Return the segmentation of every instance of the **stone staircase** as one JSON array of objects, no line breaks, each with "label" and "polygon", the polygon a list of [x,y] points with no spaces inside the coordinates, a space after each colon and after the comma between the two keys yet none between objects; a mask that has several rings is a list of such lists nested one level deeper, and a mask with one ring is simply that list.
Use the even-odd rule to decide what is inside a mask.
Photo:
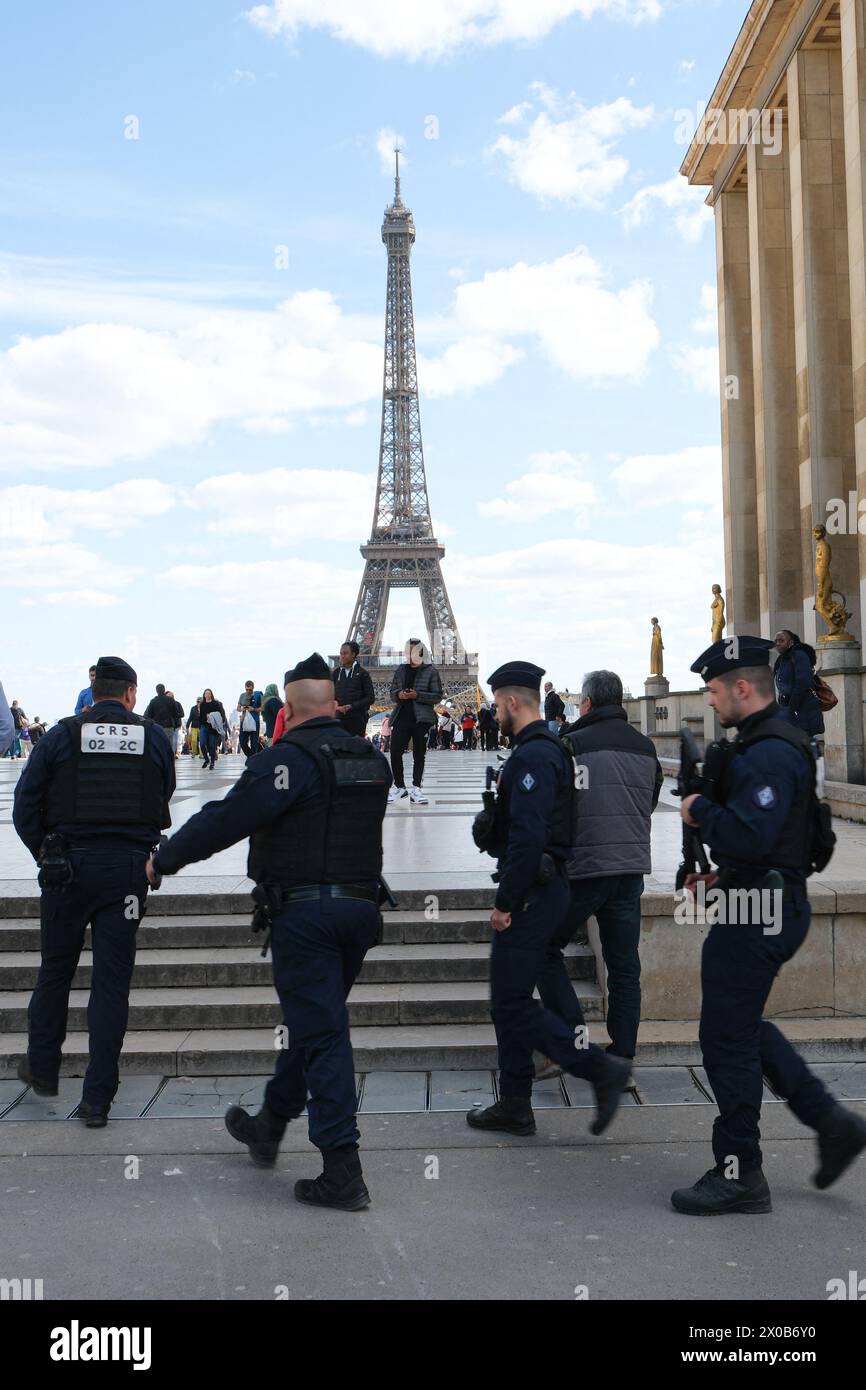
[{"label": "stone staircase", "polygon": [[[261,939],[250,932],[250,899],[245,893],[152,895],[141,927],[122,1067],[124,1073],[158,1073],[169,1076],[247,1075],[273,1070],[276,1025],[282,1022],[272,983],[270,959],[261,959]],[[357,1071],[386,1070],[482,1069],[496,1066],[495,1038],[489,1015],[488,968],[490,934],[488,892],[453,889],[433,919],[423,892],[401,894],[400,910],[386,912],[383,944],[370,951],[348,1001]],[[0,900],[0,1077],[12,1076],[26,1045],[26,1009],[39,967],[38,898]],[[63,1073],[81,1075],[87,1060],[86,1011],[91,968],[89,932],[71,994]],[[602,1018],[602,998],[590,948],[574,947],[567,954],[567,965],[587,1020]]]}]

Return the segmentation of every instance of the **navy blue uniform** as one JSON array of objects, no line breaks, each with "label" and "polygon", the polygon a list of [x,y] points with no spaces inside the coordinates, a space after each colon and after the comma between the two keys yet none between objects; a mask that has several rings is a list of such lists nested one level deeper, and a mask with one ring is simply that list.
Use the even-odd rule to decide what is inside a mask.
[{"label": "navy blue uniform", "polygon": [[[288,1120],[299,1117],[308,1101],[310,1139],[320,1149],[338,1149],[358,1143],[356,1094],[346,998],[362,966],[366,952],[379,939],[380,915],[377,904],[358,898],[331,897],[325,889],[314,899],[287,903],[272,916],[271,945],[275,981],[289,1044],[278,1053],[274,1076],[266,1088],[265,1102],[272,1115]],[[272,824],[294,807],[299,815],[322,796],[321,774],[314,760],[298,747],[281,741],[250,759],[240,779],[222,801],[210,802],[158,851],[158,871],[172,874],[187,864],[205,858]],[[334,726],[334,742],[348,736],[335,719],[320,717],[295,727]],[[367,887],[374,893],[378,885],[372,881]]]},{"label": "navy blue uniform", "polygon": [[[135,959],[137,927],[144,914],[148,888],[145,870],[147,856],[168,819],[154,815],[152,823],[78,822],[74,818],[51,827],[66,836],[74,879],[63,892],[43,890],[41,897],[41,968],[28,1011],[28,1062],[33,1075],[52,1083],[57,1079],[65,1036],[69,993],[84,941],[86,926],[91,925],[93,960],[88,1015],[90,1059],[83,1086],[83,1101],[97,1108],[109,1105],[119,1085],[118,1061],[128,1018],[128,995]],[[58,768],[74,756],[73,737],[80,727],[58,724],[36,743],[15,788],[13,814],[15,829],[36,860],[46,832],[45,803]],[[143,753],[157,766],[166,808],[175,787],[175,761],[168,742],[155,727]],[[140,724],[117,700],[106,700],[84,709],[81,723]]]},{"label": "navy blue uniform", "polygon": [[[761,1016],[779,968],[801,947],[810,926],[811,911],[806,892],[806,864],[799,868],[778,866],[785,882],[781,921],[715,922],[708,933],[702,952],[702,1001],[700,1039],[704,1062],[720,1112],[714,1124],[713,1145],[716,1162],[722,1166],[731,1155],[738,1159],[740,1174],[762,1167],[759,1126],[763,1075],[803,1123],[817,1129],[836,1103],[777,1027]],[[813,773],[802,752],[778,738],[769,737],[744,749],[730,760],[724,806],[700,796],[690,810],[718,868],[733,870],[737,881],[754,882],[773,865],[773,852],[793,807],[807,802],[812,795]],[[761,710],[739,726],[743,737],[768,715]]]},{"label": "navy blue uniform", "polygon": [[564,868],[565,846],[560,852],[558,871],[552,881],[542,886],[536,884],[541,857],[551,844],[551,830],[557,798],[573,774],[554,737],[532,737],[546,727],[540,719],[525,727],[514,739],[514,749],[500,776],[496,839],[489,851],[497,857],[499,878],[495,907],[511,914],[511,926],[493,935],[490,966],[491,1010],[499,1052],[501,1098],[528,1100],[531,1096],[534,1071],[532,1052],[537,1050],[574,1075],[594,1081],[604,1075],[605,1053],[596,1045],[576,1046],[574,1031],[558,1016],[540,1005],[532,996],[545,960],[549,940],[568,913],[570,895]]}]

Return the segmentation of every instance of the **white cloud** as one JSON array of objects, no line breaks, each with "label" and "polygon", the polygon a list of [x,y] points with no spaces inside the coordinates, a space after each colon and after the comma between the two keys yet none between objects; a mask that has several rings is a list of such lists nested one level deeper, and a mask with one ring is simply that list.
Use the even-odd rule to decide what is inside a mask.
[{"label": "white cloud", "polygon": [[706,228],[713,224],[713,212],[705,205],[706,190],[690,184],[679,173],[666,182],[644,187],[620,210],[626,230],[632,230],[646,225],[652,218],[656,209],[660,207],[672,215],[675,227],[684,240],[692,243],[700,240]]},{"label": "white cloud", "polygon": [[563,20],[576,15],[588,20],[597,14],[637,23],[660,18],[664,0],[434,0],[308,0],[274,0],[254,6],[245,13],[250,22],[265,33],[294,41],[304,29],[324,29],[341,41],[357,45],[381,57],[437,60],[465,46],[541,39]]},{"label": "white cloud", "polygon": [[532,103],[528,101],[524,101],[511,107],[497,119],[497,124],[511,125],[518,124],[523,118],[526,113],[532,110]]},{"label": "white cloud", "polygon": [[701,315],[692,325],[697,332],[717,334],[718,330],[718,298],[716,286],[711,284],[702,285],[700,299]]},{"label": "white cloud", "polygon": [[[503,155],[510,180],[542,201],[563,201],[598,209],[629,172],[628,160],[614,153],[615,142],[628,131],[646,126],[655,114],[651,106],[638,108],[625,98],[587,108],[573,98],[560,99],[559,94],[541,83],[534,83],[533,88],[544,109],[538,112],[522,137],[502,134],[486,153]],[[515,125],[523,121],[532,104],[527,102],[520,107],[512,107],[499,121]]]},{"label": "white cloud", "polygon": [[459,328],[469,335],[485,333],[492,338],[535,338],[543,353],[561,370],[576,380],[630,379],[641,373],[659,340],[659,331],[651,315],[652,287],[638,280],[620,290],[607,288],[600,265],[581,249],[550,262],[532,265],[521,262],[508,269],[487,273],[482,280],[460,285],[455,292],[454,317]]},{"label": "white cloud", "polygon": [[700,393],[718,396],[720,388],[720,360],[718,346],[707,346],[685,345],[674,350],[673,357],[677,369],[686,377],[693,389]]},{"label": "white cloud", "polygon": [[696,61],[692,59],[683,59],[679,65],[679,72],[684,75],[692,73],[695,69],[696,65]]},{"label": "white cloud", "polygon": [[175,504],[175,489],[159,480],[142,479],[122,482],[100,490],[80,489],[60,489],[29,484],[0,488],[0,531],[7,536],[26,537],[29,544],[68,539],[78,530],[92,530],[107,534],[118,534],[166,514]]},{"label": "white cloud", "polygon": [[[84,322],[53,333],[23,337],[0,356],[0,471],[101,467],[148,458],[169,447],[202,443],[220,423],[231,423],[251,434],[285,434],[302,418],[310,422],[338,414],[347,425],[360,423],[358,411],[380,396],[382,351],[377,321],[347,314],[329,291],[303,289],[265,310],[197,305],[188,288],[178,315],[179,296],[165,294],[166,327],[159,327],[153,303],[147,309],[147,328],[131,322]],[[609,284],[601,266],[581,249],[550,262],[530,265],[524,262],[457,285],[449,312],[418,324],[421,343],[437,344],[439,353],[423,352],[419,359],[420,388],[429,396],[445,396],[490,385],[534,348],[573,379],[599,381],[637,376],[659,341],[651,313],[652,287],[639,281],[619,289]],[[87,289],[76,290],[68,281],[69,306],[86,316]],[[96,308],[105,310],[110,300],[110,283],[95,286]],[[131,318],[138,302],[133,297],[124,307]],[[14,302],[26,297],[16,278]]]},{"label": "white cloud", "polygon": [[360,339],[329,292],[313,290],[297,293],[265,314],[216,312],[203,306],[197,322],[163,333],[109,323],[92,323],[37,337],[23,338],[0,357],[0,469],[98,467],[120,460],[147,458],[167,446],[200,442],[219,421],[244,420],[248,429],[282,432],[286,417],[322,410],[348,408],[373,398],[381,388],[381,345]]},{"label": "white cloud", "polygon": [[598,500],[594,485],[583,478],[584,460],[564,451],[534,453],[529,460],[530,468],[528,472],[506,484],[505,496],[482,501],[477,504],[479,515],[497,519],[532,522],[557,512],[573,512],[577,523],[585,524],[587,517],[586,508]]},{"label": "white cloud", "polygon": [[254,84],[256,81],[256,74],[250,70],[235,68],[230,79],[233,85],[239,85]]},{"label": "white cloud", "polygon": [[[544,541],[532,546],[476,556],[450,552],[447,561],[449,591],[459,615],[470,604],[479,621],[461,631],[468,646],[481,648],[485,673],[517,653],[546,667],[558,685],[575,689],[585,671],[597,668],[616,669],[635,694],[643,694],[643,680],[648,676],[652,615],[659,615],[665,639],[665,668],[674,690],[695,689],[697,682],[687,668],[707,643],[711,586],[723,572],[721,531],[717,524],[676,536],[676,563],[671,564],[673,537],[662,527],[641,545],[626,537],[621,541],[593,536]],[[700,600],[706,594],[706,613]]]},{"label": "white cloud", "polygon": [[0,586],[22,590],[22,602],[37,598],[56,604],[78,605],[91,602],[101,607],[113,606],[122,601],[115,591],[130,584],[139,572],[136,568],[113,564],[94,552],[73,543],[33,543],[27,542],[0,547]]},{"label": "white cloud", "polygon": [[375,498],[375,476],[335,469],[329,470],[276,468],[254,473],[254,487],[250,487],[250,476],[244,473],[224,474],[203,480],[192,489],[189,500],[198,517],[204,517],[207,531],[224,535],[260,535],[268,538],[273,545],[289,545],[303,540],[358,541],[359,533],[372,520]]},{"label": "white cloud", "polygon": [[445,349],[436,359],[419,354],[418,361],[419,388],[422,395],[431,399],[451,395],[462,389],[475,389],[495,383],[508,367],[522,360],[525,356],[524,352],[508,343],[492,337],[471,335]]},{"label": "white cloud", "polygon": [[674,453],[633,455],[613,470],[612,476],[624,501],[632,508],[640,510],[662,506],[697,505],[710,508],[712,516],[721,522],[721,448],[717,445],[689,447]]}]

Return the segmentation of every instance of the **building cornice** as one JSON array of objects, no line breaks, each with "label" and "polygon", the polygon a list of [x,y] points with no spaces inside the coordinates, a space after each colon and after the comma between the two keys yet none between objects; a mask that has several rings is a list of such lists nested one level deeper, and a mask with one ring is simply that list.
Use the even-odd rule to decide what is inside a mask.
[{"label": "building cornice", "polygon": [[[779,86],[789,63],[815,22],[828,7],[828,0],[754,0],[707,106],[707,111],[724,112],[765,109]],[[743,155],[745,146],[707,143],[698,130],[679,171],[691,184],[713,187],[710,203],[730,177]]]}]

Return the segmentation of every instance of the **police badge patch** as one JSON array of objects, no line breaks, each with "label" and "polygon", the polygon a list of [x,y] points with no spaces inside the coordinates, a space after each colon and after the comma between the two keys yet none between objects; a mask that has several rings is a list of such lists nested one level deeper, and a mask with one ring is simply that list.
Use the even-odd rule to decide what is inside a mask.
[{"label": "police badge patch", "polygon": [[534,778],[530,772],[527,772],[520,783],[526,791],[530,791],[534,787],[536,783]]},{"label": "police badge patch", "polygon": [[754,800],[756,805],[763,809],[771,809],[776,803],[776,794],[773,788],[768,785],[757,790],[754,794]]}]

